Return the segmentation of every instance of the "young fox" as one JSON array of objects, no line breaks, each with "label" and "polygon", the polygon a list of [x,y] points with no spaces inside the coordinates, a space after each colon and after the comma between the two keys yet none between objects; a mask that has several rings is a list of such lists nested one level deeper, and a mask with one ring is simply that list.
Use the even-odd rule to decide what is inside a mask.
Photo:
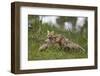
[{"label": "young fox", "polygon": [[71,41],[67,38],[64,37],[60,35],[59,35],[55,37],[57,38],[55,39],[56,41],[54,42],[58,43],[61,48],[68,49],[78,49],[76,50],[80,49],[84,51],[86,50],[84,49],[79,45]]},{"label": "young fox", "polygon": [[47,31],[47,39],[46,39],[44,44],[39,48],[39,50],[43,50],[47,49],[50,45],[58,44],[60,48],[69,49],[80,49],[84,51],[86,50],[84,49],[79,45],[71,41],[67,38],[66,38],[63,36],[59,34],[55,34],[54,31],[49,32],[51,31]]}]

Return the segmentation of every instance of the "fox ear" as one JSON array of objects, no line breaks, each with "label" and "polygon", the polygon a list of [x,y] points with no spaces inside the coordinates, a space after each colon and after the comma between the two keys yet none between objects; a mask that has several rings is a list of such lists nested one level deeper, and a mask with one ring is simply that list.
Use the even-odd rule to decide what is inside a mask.
[{"label": "fox ear", "polygon": [[51,33],[49,32],[51,31],[47,30],[47,34]]}]

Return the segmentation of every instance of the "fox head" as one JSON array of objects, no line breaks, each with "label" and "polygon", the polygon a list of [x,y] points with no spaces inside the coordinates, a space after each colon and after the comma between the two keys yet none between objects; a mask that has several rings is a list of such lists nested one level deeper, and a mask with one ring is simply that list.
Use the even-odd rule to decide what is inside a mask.
[{"label": "fox head", "polygon": [[54,36],[54,31],[49,32],[51,31],[47,31],[47,37],[49,38],[53,38]]},{"label": "fox head", "polygon": [[56,37],[54,36],[56,36],[54,32],[54,31],[49,32],[51,31],[47,31],[47,38],[49,39],[47,39],[49,43],[55,43],[56,39],[55,41]]}]

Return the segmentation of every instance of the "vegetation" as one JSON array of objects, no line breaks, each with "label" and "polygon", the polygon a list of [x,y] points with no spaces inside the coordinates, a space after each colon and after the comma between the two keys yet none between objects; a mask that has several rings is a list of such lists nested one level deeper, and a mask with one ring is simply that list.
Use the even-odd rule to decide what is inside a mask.
[{"label": "vegetation", "polygon": [[[58,28],[54,26],[50,26],[53,24],[47,23],[43,23],[41,22],[43,21],[39,20],[39,16],[30,15],[28,16],[28,20],[29,24],[27,25],[32,25],[28,27],[28,60],[41,60],[56,59],[73,59],[82,58],[86,58],[88,57],[87,52],[87,31],[76,32],[74,29],[72,31],[68,31],[63,28]],[[86,51],[84,52],[80,50],[73,50],[73,49],[64,51],[63,49],[58,49],[58,47],[55,47],[53,46],[45,50],[41,51],[39,51],[39,48],[44,42],[47,38],[47,30],[51,31],[55,31],[58,34],[60,34],[66,37],[67,38],[68,38],[72,41],[78,44],[83,47]],[[60,17],[58,20],[57,18],[59,24],[63,24],[64,23],[59,22],[60,20]],[[67,20],[69,20],[72,18],[68,17],[67,16]],[[62,20],[64,21],[62,18],[64,17],[61,17]],[[87,30],[87,27],[84,28]],[[75,17],[74,17],[74,19],[77,19]],[[72,20],[74,21],[76,20],[74,20]],[[87,25],[86,23],[85,25]],[[60,25],[62,26],[64,25]]]}]

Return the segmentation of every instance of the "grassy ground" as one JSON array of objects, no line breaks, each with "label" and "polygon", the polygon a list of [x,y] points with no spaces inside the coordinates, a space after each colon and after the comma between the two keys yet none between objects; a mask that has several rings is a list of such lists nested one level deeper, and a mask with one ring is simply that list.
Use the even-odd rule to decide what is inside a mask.
[{"label": "grassy ground", "polygon": [[[88,54],[87,56],[87,37],[86,33],[75,33],[75,31],[67,31],[63,29],[54,27],[52,26],[47,25],[49,24],[43,24],[41,25],[36,25],[39,27],[36,27],[34,26],[35,29],[33,29],[29,28],[28,33],[28,60],[40,60],[55,59],[70,59],[83,58],[87,58]],[[53,31],[52,30],[59,34],[61,34],[65,36],[65,37],[70,39],[72,41],[78,44],[83,47],[86,51],[84,52],[81,51],[83,50],[67,50],[67,48],[65,52],[63,49],[58,49],[58,47],[53,47],[53,46],[47,49],[48,50],[40,51],[38,50],[41,44],[43,44],[45,39],[48,37],[46,37],[47,35],[47,30]]]}]

